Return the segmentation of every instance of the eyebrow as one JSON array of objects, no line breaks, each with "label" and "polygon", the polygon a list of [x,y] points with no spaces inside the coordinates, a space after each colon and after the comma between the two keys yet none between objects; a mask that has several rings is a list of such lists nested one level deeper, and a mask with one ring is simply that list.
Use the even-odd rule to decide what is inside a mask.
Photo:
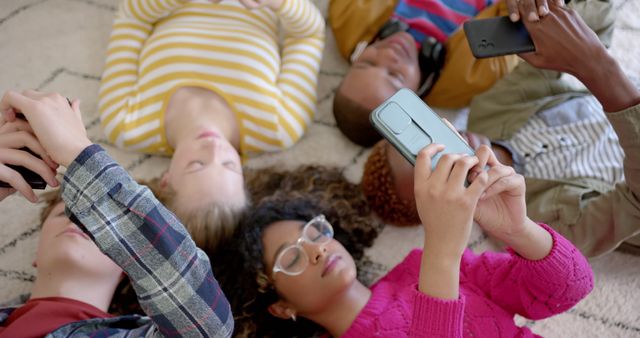
[{"label": "eyebrow", "polygon": [[[394,83],[393,78],[390,74],[385,74],[385,79],[388,84],[392,87],[394,91],[396,91],[404,87],[401,85],[399,86]],[[369,63],[364,61],[361,61],[356,64],[353,65],[352,68],[359,69],[366,69],[374,66]]]},{"label": "eyebrow", "polygon": [[[276,260],[281,251],[286,247],[292,244],[288,242],[284,242],[284,243],[280,245],[275,253],[274,252],[273,259],[273,265],[275,265]],[[305,221],[300,225],[299,229],[300,233],[304,227],[308,222],[309,221]],[[300,236],[297,237],[300,238]]]}]

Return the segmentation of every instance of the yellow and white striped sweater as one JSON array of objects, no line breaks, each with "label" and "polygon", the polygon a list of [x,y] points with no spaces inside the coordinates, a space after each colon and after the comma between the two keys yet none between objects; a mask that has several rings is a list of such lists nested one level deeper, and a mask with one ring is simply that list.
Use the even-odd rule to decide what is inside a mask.
[{"label": "yellow and white striped sweater", "polygon": [[[240,126],[242,154],[283,149],[292,145],[303,135],[315,112],[317,79],[324,42],[324,21],[316,7],[307,0],[285,0],[279,11],[274,12],[266,8],[252,11],[246,9],[237,1],[226,1],[220,4],[181,0],[124,0],[114,23],[99,95],[99,108],[102,126],[109,140],[119,147],[143,152],[168,155],[173,153],[165,138],[164,111],[171,95],[180,87],[189,86],[205,87],[224,97],[236,114]],[[280,49],[278,30],[280,24],[284,34],[284,43]]]}]

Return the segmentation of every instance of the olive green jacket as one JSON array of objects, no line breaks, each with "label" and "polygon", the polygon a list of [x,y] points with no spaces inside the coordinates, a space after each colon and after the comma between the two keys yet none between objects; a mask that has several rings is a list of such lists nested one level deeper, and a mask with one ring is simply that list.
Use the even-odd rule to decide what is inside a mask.
[{"label": "olive green jacket", "polygon": [[[579,178],[568,180],[549,180],[526,178],[528,215],[531,219],[549,224],[571,241],[587,256],[597,256],[613,250],[622,242],[640,233],[640,105],[619,112],[607,113],[608,118],[618,136],[625,154],[624,165],[625,181],[614,184],[595,179]],[[468,130],[486,135],[495,140],[509,140],[526,122],[535,113],[552,107],[573,98],[589,94],[585,87],[574,78],[566,74],[536,69],[525,63],[520,63],[516,69],[501,80],[490,90],[476,97],[471,103]],[[605,43],[609,41],[613,19],[610,3],[597,0],[588,0],[575,3],[580,13]]]}]

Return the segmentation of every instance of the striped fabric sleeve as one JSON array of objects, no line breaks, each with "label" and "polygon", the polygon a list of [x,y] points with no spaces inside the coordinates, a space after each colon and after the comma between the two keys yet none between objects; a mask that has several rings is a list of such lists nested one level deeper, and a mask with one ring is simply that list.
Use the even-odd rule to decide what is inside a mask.
[{"label": "striped fabric sleeve", "polygon": [[280,101],[279,113],[280,125],[283,126],[291,142],[285,142],[284,146],[290,146],[300,138],[312,120],[315,112],[316,100],[316,92],[318,76],[325,38],[325,27],[324,20],[319,11],[309,0],[285,0],[278,12],[284,32],[284,44],[281,56],[281,69],[277,81],[277,85],[282,94]]},{"label": "striped fabric sleeve", "polygon": [[102,76],[98,103],[101,121],[105,133],[108,139],[120,147],[124,146],[122,142],[118,142],[117,137],[122,120],[127,112],[135,106],[133,99],[136,95],[136,86],[138,78],[138,64],[142,47],[152,31],[154,23],[165,16],[185,2],[184,0],[123,0],[120,5],[119,10],[114,20],[112,32],[108,44],[106,62]]},{"label": "striped fabric sleeve", "polygon": [[197,248],[186,230],[173,214],[160,204],[146,187],[137,184],[124,169],[112,160],[100,146],[92,145],[84,150],[69,167],[64,177],[62,196],[67,208],[66,212],[75,223],[83,226],[101,250],[125,271],[132,283],[142,308],[155,324],[157,335],[189,337],[230,337],[233,330],[233,320],[228,302],[213,275],[210,262],[206,254]]}]

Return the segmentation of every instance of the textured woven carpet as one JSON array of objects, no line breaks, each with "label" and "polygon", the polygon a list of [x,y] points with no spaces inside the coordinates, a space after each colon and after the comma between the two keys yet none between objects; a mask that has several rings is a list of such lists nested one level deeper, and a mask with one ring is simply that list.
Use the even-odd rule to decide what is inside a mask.
[{"label": "textured woven carpet", "polygon": [[[97,114],[97,93],[106,44],[112,20],[117,4],[117,0],[0,0],[0,92],[13,88],[34,88],[46,91],[58,91],[68,96],[81,98],[85,122],[92,140],[103,144],[114,157],[137,178],[151,178],[161,173],[168,163],[167,159],[124,152],[107,145],[100,130]],[[533,322],[519,319],[519,323],[531,326],[535,333],[548,337],[640,337],[640,258],[616,252],[591,261],[596,277],[596,288],[588,297],[567,313],[546,320]],[[251,160],[248,165],[253,167],[276,166],[292,168],[302,163],[319,163],[344,167],[347,178],[358,182],[368,151],[350,143],[337,131],[331,111],[332,94],[347,67],[336,51],[332,36],[328,30],[328,41],[320,77],[318,114],[306,135],[294,148],[280,154],[266,155]],[[35,270],[31,266],[37,243],[40,205],[34,206],[17,197],[12,197],[0,203],[0,303],[28,291],[34,279]],[[410,249],[421,245],[421,227],[397,228],[388,226],[368,253],[364,264],[367,277],[376,278],[402,259]],[[619,12],[612,51],[632,77],[640,77],[640,0],[614,0]],[[492,246],[478,230],[474,229],[470,245],[477,251],[488,249]],[[464,114],[447,113],[459,125],[464,125]],[[325,14],[328,0],[318,0],[318,5]]]}]

